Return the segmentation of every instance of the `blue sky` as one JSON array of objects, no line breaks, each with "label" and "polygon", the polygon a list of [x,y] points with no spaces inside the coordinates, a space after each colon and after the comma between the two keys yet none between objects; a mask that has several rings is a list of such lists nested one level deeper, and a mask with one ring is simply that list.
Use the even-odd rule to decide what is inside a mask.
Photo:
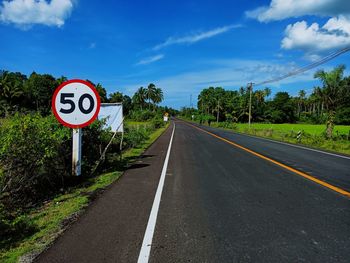
[{"label": "blue sky", "polygon": [[[119,91],[131,95],[138,88],[152,82],[163,89],[165,97],[163,104],[178,108],[189,105],[191,93],[194,103],[200,90],[209,86],[221,86],[227,89],[237,89],[251,81],[258,82],[284,74],[339,49],[350,45],[350,0],[289,0],[245,1],[247,0],[215,1],[145,1],[39,0],[1,0],[0,13],[0,69],[23,72],[28,75],[33,71],[71,78],[89,79],[96,83],[101,83],[109,93]],[[313,86],[320,84],[312,78],[316,70],[270,85],[274,93],[285,89],[295,96],[300,89],[311,91]],[[347,64],[350,54],[346,54],[322,66],[325,70],[342,63]]]}]

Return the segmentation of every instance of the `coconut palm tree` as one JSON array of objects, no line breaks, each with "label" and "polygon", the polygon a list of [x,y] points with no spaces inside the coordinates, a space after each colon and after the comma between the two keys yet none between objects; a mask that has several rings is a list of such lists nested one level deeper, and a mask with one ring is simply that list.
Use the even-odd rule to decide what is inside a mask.
[{"label": "coconut palm tree", "polygon": [[144,87],[140,87],[135,93],[133,97],[132,98],[133,103],[140,106],[141,112],[143,109],[143,105],[145,104],[146,96],[146,89]]},{"label": "coconut palm tree", "polygon": [[257,105],[259,105],[263,103],[264,103],[265,92],[261,90],[258,90],[254,92],[254,95],[256,99]]},{"label": "coconut palm tree", "polygon": [[154,92],[154,96],[153,101],[155,104],[158,104],[162,102],[164,98],[162,89],[160,88],[156,88]]},{"label": "coconut palm tree", "polygon": [[271,94],[271,89],[267,87],[264,89],[264,91],[265,97],[268,98]]},{"label": "coconut palm tree", "polygon": [[341,85],[343,78],[343,74],[345,69],[345,65],[341,65],[328,72],[324,71],[325,70],[320,70],[315,73],[314,77],[319,79],[323,83],[323,87],[316,89],[316,93],[320,96],[323,102],[328,114],[326,126],[326,133],[328,138],[331,138],[332,136],[334,125],[334,120],[336,112],[337,106],[343,98],[346,91],[346,87]]},{"label": "coconut palm tree", "polygon": [[23,90],[18,82],[11,82],[7,71],[1,73],[0,78],[0,95],[1,107],[5,113],[6,116],[11,109],[12,109],[16,99],[17,99],[23,95]]},{"label": "coconut palm tree", "polygon": [[154,102],[156,87],[153,83],[150,83],[147,88],[146,91],[146,99],[148,100],[149,106],[149,110],[151,106],[151,101],[153,101]]}]

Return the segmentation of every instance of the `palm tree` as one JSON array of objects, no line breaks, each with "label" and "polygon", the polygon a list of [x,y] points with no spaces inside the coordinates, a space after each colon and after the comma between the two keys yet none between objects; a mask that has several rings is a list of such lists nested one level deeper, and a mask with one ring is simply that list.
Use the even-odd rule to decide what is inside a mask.
[{"label": "palm tree", "polygon": [[149,110],[151,106],[151,101],[153,101],[154,102],[156,87],[153,83],[150,83],[147,88],[146,91],[146,99],[148,100],[149,106]]},{"label": "palm tree", "polygon": [[17,98],[21,97],[23,95],[23,91],[20,85],[21,84],[17,82],[11,83],[8,73],[6,71],[1,73],[0,80],[0,100],[4,101],[1,101],[2,107],[5,112],[5,115],[7,115],[9,110],[12,109],[13,104]]},{"label": "palm tree", "polygon": [[140,105],[141,112],[143,110],[143,106],[145,102],[146,96],[146,89],[142,87],[140,87],[135,93],[133,97],[132,98],[133,103],[139,105]]},{"label": "palm tree", "polygon": [[115,93],[111,93],[109,96],[109,102],[114,103],[118,103],[123,102],[123,94],[120,92],[113,92]]},{"label": "palm tree", "polygon": [[156,104],[158,104],[162,102],[164,98],[162,89],[160,88],[156,88],[154,94],[153,102]]},{"label": "palm tree", "polygon": [[326,128],[327,137],[331,139],[332,135],[334,126],[334,120],[337,106],[341,101],[346,90],[345,86],[342,86],[341,83],[343,79],[343,74],[345,69],[345,65],[341,65],[328,72],[323,71],[325,70],[320,70],[315,73],[314,77],[320,79],[324,87],[316,89],[316,93],[320,96],[328,113]]},{"label": "palm tree", "polygon": [[268,98],[271,94],[271,89],[267,87],[264,89],[264,91],[265,97]]},{"label": "palm tree", "polygon": [[256,97],[257,104],[259,105],[263,103],[264,102],[265,92],[266,91],[258,90],[254,92],[254,96]]}]

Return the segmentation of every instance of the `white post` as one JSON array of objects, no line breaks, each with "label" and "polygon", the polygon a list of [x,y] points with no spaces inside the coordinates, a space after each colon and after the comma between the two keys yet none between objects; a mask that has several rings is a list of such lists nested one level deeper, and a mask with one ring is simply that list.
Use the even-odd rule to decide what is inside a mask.
[{"label": "white post", "polygon": [[80,176],[81,174],[81,163],[82,143],[82,129],[73,129],[73,142],[72,161],[72,172],[73,176]]}]

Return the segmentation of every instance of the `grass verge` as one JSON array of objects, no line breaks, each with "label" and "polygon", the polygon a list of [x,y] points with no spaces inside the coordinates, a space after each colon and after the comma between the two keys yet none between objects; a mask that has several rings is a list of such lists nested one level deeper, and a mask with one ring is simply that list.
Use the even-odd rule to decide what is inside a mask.
[{"label": "grass verge", "polygon": [[[32,234],[27,236],[19,241],[12,243],[0,249],[0,262],[7,263],[11,263],[21,261],[27,262],[34,258],[59,236],[72,222],[74,222],[89,204],[92,199],[105,188],[117,180],[122,174],[126,166],[122,169],[118,169],[118,171],[102,174],[86,181],[81,185],[73,189],[69,189],[66,193],[57,196],[53,199],[48,201],[39,208],[31,210],[27,215],[35,229]],[[129,163],[135,160],[165,131],[169,124],[165,125],[167,126],[158,129],[149,135],[148,139],[136,148],[130,149],[123,153],[123,158]]]},{"label": "grass verge", "polygon": [[[236,123],[230,123],[224,122],[220,123],[212,122],[211,127],[232,131],[239,133],[251,135],[294,144],[307,146],[312,148],[350,155],[350,126],[340,125],[336,125],[334,131],[334,139],[327,139],[324,133],[325,129],[325,125],[303,124],[260,124],[258,123],[252,124],[250,130],[248,124]],[[302,133],[301,140],[298,142],[297,135],[300,130]]]}]

